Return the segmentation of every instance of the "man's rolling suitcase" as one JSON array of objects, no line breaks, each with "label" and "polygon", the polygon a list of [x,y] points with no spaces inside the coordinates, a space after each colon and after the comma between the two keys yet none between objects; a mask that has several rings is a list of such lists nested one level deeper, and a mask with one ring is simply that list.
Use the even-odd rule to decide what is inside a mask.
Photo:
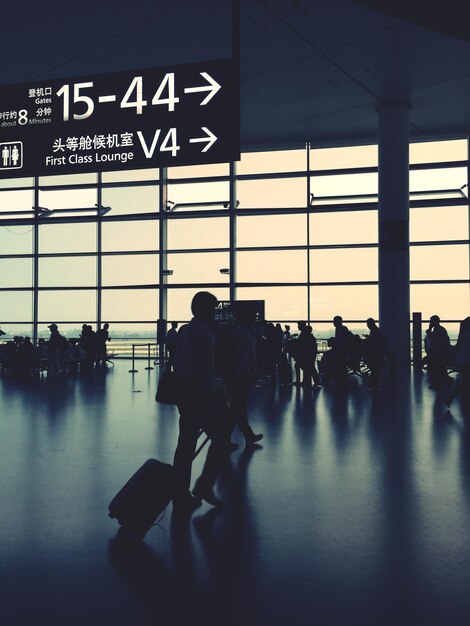
[{"label": "man's rolling suitcase", "polygon": [[[121,527],[130,532],[138,538],[142,539],[173,498],[175,479],[175,469],[170,465],[154,459],[148,459],[127,482],[111,501],[109,505],[109,517],[116,518]],[[192,459],[188,459],[188,463],[193,461],[210,439],[207,437],[195,452]]]},{"label": "man's rolling suitcase", "polygon": [[109,517],[115,518],[122,527],[130,531],[137,537],[142,539],[155,521],[158,515],[162,512],[172,499],[174,480],[174,470],[172,466],[154,459],[148,459],[137,471],[122,488],[113,499],[109,505]]}]

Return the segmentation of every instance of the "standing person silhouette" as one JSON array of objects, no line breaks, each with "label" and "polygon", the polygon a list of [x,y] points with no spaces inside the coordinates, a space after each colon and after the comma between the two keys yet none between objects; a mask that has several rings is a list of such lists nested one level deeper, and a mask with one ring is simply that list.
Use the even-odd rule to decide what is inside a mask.
[{"label": "standing person silhouette", "polygon": [[352,335],[348,328],[343,324],[343,320],[341,316],[338,315],[333,318],[333,324],[335,328],[335,336],[334,347],[337,370],[337,382],[342,383],[347,382],[347,375],[348,371],[347,368],[348,358],[350,354],[351,340]]},{"label": "standing person silhouette", "polygon": [[365,387],[370,390],[378,390],[383,356],[384,352],[384,342],[382,334],[380,330],[377,326],[373,318],[368,318],[366,324],[370,332],[365,338],[363,346],[364,352],[364,359],[370,371],[368,385]]},{"label": "standing person silhouette", "polygon": [[456,347],[456,353],[455,362],[460,375],[454,387],[445,400],[446,404],[449,406],[458,394],[461,394],[462,403],[468,411],[470,403],[470,316],[461,321]]},{"label": "standing person silhouette", "polygon": [[425,344],[428,358],[428,379],[430,388],[436,390],[447,380],[447,365],[450,354],[450,341],[446,329],[440,325],[440,319],[438,315],[431,316],[429,326],[426,332]]},{"label": "standing person silhouette", "polygon": [[51,334],[48,343],[48,376],[55,378],[59,375],[60,369],[60,360],[62,351],[65,349],[67,342],[64,336],[59,333],[57,324],[54,323],[48,326]]},{"label": "standing person silhouette", "polygon": [[104,368],[106,366],[107,356],[107,351],[106,342],[110,341],[109,332],[109,324],[105,323],[103,327],[97,331],[95,336],[96,338],[96,365],[97,367],[101,364]]},{"label": "standing person silhouette", "polygon": [[291,347],[291,354],[294,358],[294,362],[296,378],[293,384],[297,386],[301,385],[301,367],[299,361],[299,340],[302,332],[305,332],[306,322],[304,321],[298,321],[297,326],[299,333],[298,337],[292,342]]},{"label": "standing person silhouette", "polygon": [[171,322],[171,327],[166,336],[165,342],[168,358],[166,368],[170,371],[173,369],[176,349],[177,337],[178,336],[177,332],[178,322]]},{"label": "standing person silhouette", "polygon": [[248,309],[240,309],[235,314],[235,326],[230,330],[231,340],[227,342],[230,346],[225,357],[228,367],[226,367],[225,378],[228,390],[230,405],[230,412],[232,417],[233,425],[237,424],[244,437],[247,447],[263,439],[263,435],[254,433],[248,421],[248,396],[250,387],[256,382],[257,363],[255,343],[252,331],[256,317],[256,312]]},{"label": "standing person silhouette", "polygon": [[302,384],[304,387],[311,388],[313,383],[313,387],[317,389],[321,387],[321,380],[318,372],[316,368],[316,358],[318,350],[316,338],[313,334],[313,330],[310,325],[306,325],[303,327],[297,342],[296,352],[297,356],[297,361],[303,373],[303,380]]},{"label": "standing person silhouette", "polygon": [[[215,372],[215,343],[212,327],[217,300],[215,296],[208,292],[197,292],[191,301],[192,320],[181,328],[178,334],[174,367],[179,386],[179,399],[177,404],[180,415],[178,444],[174,455],[175,485],[173,504],[175,513],[189,513],[200,505],[203,500],[212,505],[222,507],[222,503],[214,493],[214,486],[224,459],[229,449],[230,433],[229,425],[217,414]],[[190,490],[192,460],[201,429],[212,439],[201,476],[197,479],[192,496]]]}]

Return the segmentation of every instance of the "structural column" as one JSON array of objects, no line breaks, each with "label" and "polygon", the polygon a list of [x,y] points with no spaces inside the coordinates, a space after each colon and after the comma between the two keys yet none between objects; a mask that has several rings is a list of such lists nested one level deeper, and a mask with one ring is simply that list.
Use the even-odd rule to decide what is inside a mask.
[{"label": "structural column", "polygon": [[160,213],[158,226],[159,228],[159,313],[159,319],[167,320],[167,276],[168,268],[167,263],[168,259],[167,248],[167,238],[168,226],[166,213],[167,209],[167,168],[160,168],[159,202],[160,208]]},{"label": "structural column", "polygon": [[236,166],[235,162],[230,162],[230,193],[229,216],[229,240],[230,244],[229,259],[230,276],[229,291],[229,297],[230,301],[236,300],[236,284],[237,280],[236,261],[236,209],[237,204],[236,195]]},{"label": "structural column", "polygon": [[379,228],[379,318],[381,330],[387,338],[398,365],[410,366],[410,313],[409,280],[410,276],[409,257],[409,103],[402,101],[381,104],[377,110],[379,118],[378,131],[378,182],[379,198],[378,202]]}]

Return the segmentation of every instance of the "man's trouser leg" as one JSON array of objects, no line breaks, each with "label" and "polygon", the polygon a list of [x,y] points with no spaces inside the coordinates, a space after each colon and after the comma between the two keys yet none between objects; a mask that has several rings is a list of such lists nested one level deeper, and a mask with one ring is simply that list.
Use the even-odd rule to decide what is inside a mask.
[{"label": "man's trouser leg", "polygon": [[199,488],[203,490],[212,490],[219,474],[222,465],[227,455],[230,439],[230,424],[220,415],[213,415],[207,417],[201,427],[211,439],[211,443],[207,455],[203,470],[197,482]]},{"label": "man's trouser leg", "polygon": [[175,497],[183,497],[187,496],[190,490],[192,462],[200,429],[197,423],[196,416],[183,408],[180,409],[179,432],[178,442],[174,457],[173,465],[175,469]]}]

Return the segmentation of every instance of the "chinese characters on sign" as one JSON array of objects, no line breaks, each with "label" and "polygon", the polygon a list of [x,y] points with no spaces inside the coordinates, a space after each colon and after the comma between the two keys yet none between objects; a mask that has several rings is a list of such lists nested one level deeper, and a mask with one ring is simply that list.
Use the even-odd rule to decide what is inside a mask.
[{"label": "chinese characters on sign", "polygon": [[235,83],[232,61],[207,62],[63,80],[49,80],[33,84],[17,85],[0,89],[0,176],[30,176],[207,163],[239,159],[239,86]]}]

